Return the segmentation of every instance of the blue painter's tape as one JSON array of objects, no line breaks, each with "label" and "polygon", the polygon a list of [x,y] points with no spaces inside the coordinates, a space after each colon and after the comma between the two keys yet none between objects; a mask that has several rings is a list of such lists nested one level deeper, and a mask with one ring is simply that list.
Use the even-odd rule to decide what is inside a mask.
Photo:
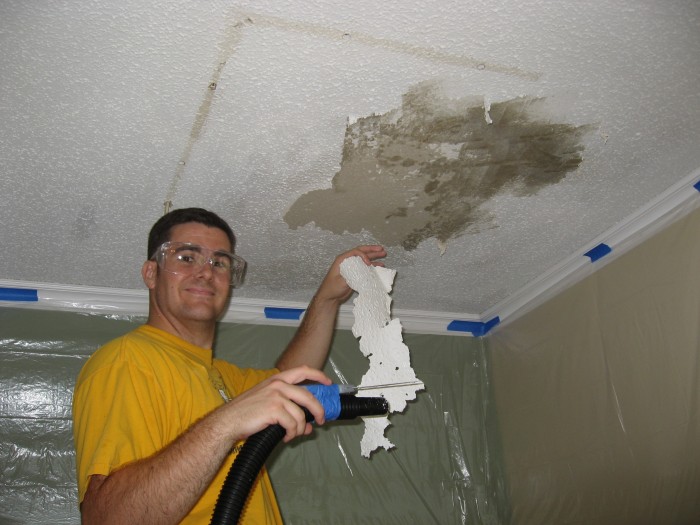
[{"label": "blue painter's tape", "polygon": [[305,309],[295,308],[271,307],[265,307],[264,310],[265,317],[269,319],[299,320]]},{"label": "blue painter's tape", "polygon": [[612,248],[604,243],[603,242],[586,253],[584,255],[590,258],[592,263],[607,255],[612,252]]},{"label": "blue painter's tape", "polygon": [[489,332],[492,328],[500,323],[500,318],[497,316],[486,322],[482,322],[458,320],[454,320],[449,323],[447,327],[448,332],[449,331],[471,332],[476,337],[482,336]]},{"label": "blue painter's tape", "polygon": [[38,291],[34,289],[8,288],[0,287],[0,300],[5,301],[34,302],[38,302]]},{"label": "blue painter's tape", "polygon": [[497,316],[490,320],[485,323],[484,324],[484,331],[482,335],[484,335],[490,331],[493,327],[497,326],[500,322],[500,318]]},{"label": "blue painter's tape", "polygon": [[306,389],[310,391],[314,395],[324,408],[326,420],[336,420],[339,416],[341,411],[339,387],[337,384],[325,385],[315,384],[317,385],[304,385]]},{"label": "blue painter's tape", "polygon": [[700,191],[700,181],[699,181],[692,186],[698,191]]}]

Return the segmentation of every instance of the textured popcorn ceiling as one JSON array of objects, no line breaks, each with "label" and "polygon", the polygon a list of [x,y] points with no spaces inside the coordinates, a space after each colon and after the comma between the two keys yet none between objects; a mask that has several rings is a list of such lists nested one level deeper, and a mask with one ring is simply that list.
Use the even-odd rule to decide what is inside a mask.
[{"label": "textured popcorn ceiling", "polygon": [[393,297],[395,308],[478,315],[503,302],[700,168],[700,4],[695,0],[492,1],[458,0],[383,2],[288,1],[281,2],[100,1],[90,2],[3,2],[0,6],[0,216],[3,250],[0,259],[0,279],[142,289],[139,275],[147,230],[167,204],[210,207],[231,222],[238,235],[238,252],[250,262],[246,283],[237,297],[307,302],[336,253],[360,243],[381,242],[388,247],[387,265],[398,271]]}]

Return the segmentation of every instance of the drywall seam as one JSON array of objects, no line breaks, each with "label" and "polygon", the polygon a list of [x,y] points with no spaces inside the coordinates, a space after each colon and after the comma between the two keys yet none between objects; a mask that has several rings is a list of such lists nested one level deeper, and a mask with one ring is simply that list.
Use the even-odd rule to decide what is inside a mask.
[{"label": "drywall seam", "polygon": [[312,35],[334,41],[351,41],[375,48],[382,49],[413,56],[434,62],[482,71],[488,71],[522,79],[533,82],[538,81],[542,74],[538,72],[525,70],[515,67],[492,63],[469,56],[450,53],[431,48],[414,45],[390,39],[377,37],[367,34],[346,31],[325,27],[321,25],[305,22],[288,20],[278,17],[242,10],[237,10],[237,14],[259,27],[270,27]]},{"label": "drywall seam", "polygon": [[185,170],[189,163],[193,148],[197,143],[203,131],[210,114],[216,90],[224,68],[242,38],[243,26],[249,21],[245,20],[234,24],[230,27],[220,48],[219,58],[209,83],[206,88],[203,99],[195,116],[187,143],[177,165],[175,174],[164,202],[164,214],[168,213],[172,207],[181,181],[184,177]]},{"label": "drywall seam", "polygon": [[[369,360],[369,369],[361,379],[359,396],[370,397],[382,396],[388,401],[390,413],[404,411],[408,401],[415,399],[418,391],[424,390],[424,384],[419,381],[410,365],[409,349],[403,342],[401,334],[402,328],[399,318],[392,319],[390,311],[391,300],[390,294],[396,270],[366,265],[360,257],[350,257],[341,262],[340,271],[350,287],[359,293],[353,302],[353,313],[355,321],[352,327],[352,334],[360,340],[360,350]],[[390,424],[388,416],[365,418],[365,431],[361,441],[361,452],[364,457],[369,457],[373,451],[381,447],[389,450],[395,446],[383,434]],[[378,385],[383,387],[366,389]],[[399,384],[403,386],[385,387]]]}]

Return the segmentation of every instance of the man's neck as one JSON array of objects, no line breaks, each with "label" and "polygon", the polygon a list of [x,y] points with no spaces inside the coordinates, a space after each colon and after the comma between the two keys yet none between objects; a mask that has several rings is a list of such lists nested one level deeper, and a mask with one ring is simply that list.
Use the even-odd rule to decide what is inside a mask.
[{"label": "man's neck", "polygon": [[214,340],[216,327],[215,323],[198,321],[190,321],[186,322],[169,320],[157,314],[150,314],[146,324],[154,327],[176,336],[194,345],[208,349],[212,349]]}]

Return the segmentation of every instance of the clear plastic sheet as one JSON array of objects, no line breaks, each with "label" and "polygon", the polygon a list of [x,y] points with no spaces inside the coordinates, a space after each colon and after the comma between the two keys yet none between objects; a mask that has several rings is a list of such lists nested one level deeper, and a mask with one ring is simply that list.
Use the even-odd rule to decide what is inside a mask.
[{"label": "clear plastic sheet", "polygon": [[[447,523],[492,524],[507,522],[508,514],[487,359],[483,340],[464,337],[404,334],[404,340],[411,350],[412,366],[427,386],[402,414],[392,414],[388,435],[397,447],[391,451],[378,450],[369,460],[360,455],[360,441],[364,427],[360,421],[333,422],[318,428],[312,437],[277,447],[268,463],[286,524]],[[0,523],[55,524],[79,524],[70,413],[72,389],[81,365],[99,345],[137,326],[144,319],[0,307]],[[217,339],[217,355],[245,366],[270,367],[293,333],[292,327],[221,324]],[[332,378],[357,384],[368,365],[350,331],[337,331],[327,372]]]},{"label": "clear plastic sheet", "polygon": [[700,329],[700,212],[694,212],[544,305],[490,335],[487,342],[493,359],[492,373],[513,522],[519,525],[561,524],[642,525],[700,523],[700,418]]},{"label": "clear plastic sheet", "polygon": [[72,394],[75,378],[85,360],[102,342],[127,330],[133,325],[126,321],[105,319],[81,314],[7,308],[0,308],[0,479],[0,523],[62,524],[79,523],[71,417]]},{"label": "clear plastic sheet", "polygon": [[[387,436],[397,447],[389,451],[377,450],[367,459],[361,456],[360,446],[364,425],[358,421],[338,421],[317,428],[314,437],[276,448],[269,463],[271,476],[286,524],[376,524],[435,523],[495,524],[507,522],[508,513],[488,371],[482,340],[463,337],[404,334],[404,342],[411,350],[411,365],[427,387],[402,414],[391,414]],[[229,339],[233,345],[218,344],[218,355],[260,367],[261,348],[272,358],[288,340],[294,329],[268,326],[263,340],[255,341],[262,332],[259,327],[226,324],[220,332],[220,344]],[[326,373],[334,380],[357,384],[368,367],[368,361],[359,351],[358,342],[348,330],[337,331]],[[243,353],[234,341],[253,341]]]}]

